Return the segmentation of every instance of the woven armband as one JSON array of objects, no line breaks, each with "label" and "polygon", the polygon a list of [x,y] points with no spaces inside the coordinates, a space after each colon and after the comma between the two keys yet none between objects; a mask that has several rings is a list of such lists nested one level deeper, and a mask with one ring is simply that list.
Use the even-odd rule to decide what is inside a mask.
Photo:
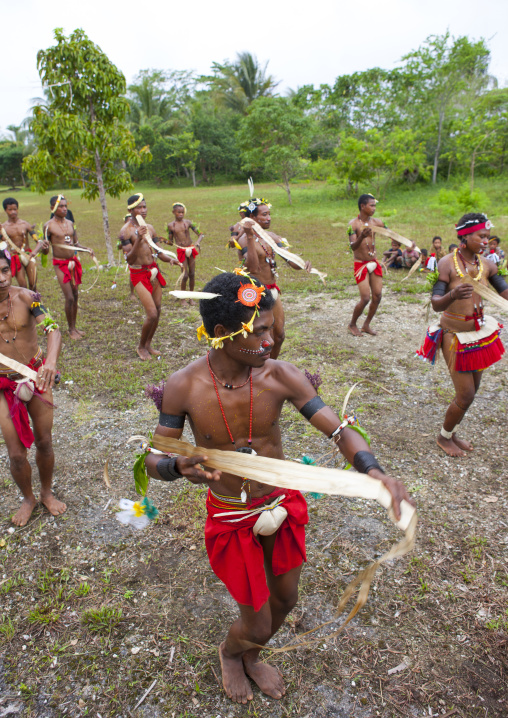
[{"label": "woven armband", "polygon": [[183,477],[176,469],[176,465],[177,457],[168,457],[160,460],[159,461],[156,466],[157,471],[163,481],[174,481]]},{"label": "woven armband", "polygon": [[353,461],[353,465],[356,470],[360,473],[366,474],[370,470],[375,468],[384,473],[383,469],[382,469],[377,460],[373,454],[367,451],[358,451],[354,456]]},{"label": "woven armband", "polygon": [[496,274],[488,278],[490,283],[497,293],[500,294],[504,291],[508,289],[508,284],[504,278],[504,277],[498,274]]},{"label": "woven armband", "polygon": [[40,302],[36,301],[35,301],[31,303],[30,311],[34,317],[35,317],[47,314],[47,312],[45,308]]},{"label": "woven armband", "polygon": [[435,282],[435,283],[432,290],[432,296],[443,296],[446,294],[447,288],[447,283],[443,280],[439,280]]},{"label": "woven armband", "polygon": [[299,409],[299,412],[308,420],[310,420],[314,414],[321,410],[326,405],[320,397],[316,395]]},{"label": "woven armband", "polygon": [[185,422],[185,415],[176,415],[166,414],[160,411],[159,421],[159,425],[166,428],[179,429],[183,429]]}]

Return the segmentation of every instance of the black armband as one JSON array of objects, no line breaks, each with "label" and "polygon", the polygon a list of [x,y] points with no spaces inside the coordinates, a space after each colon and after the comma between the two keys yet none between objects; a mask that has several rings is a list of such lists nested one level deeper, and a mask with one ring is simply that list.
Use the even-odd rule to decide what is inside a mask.
[{"label": "black armband", "polygon": [[126,246],[127,244],[131,244],[131,240],[130,239],[126,239],[120,238],[120,242],[121,246]]},{"label": "black armband", "polygon": [[299,409],[299,412],[308,420],[310,420],[314,414],[321,410],[326,405],[320,397],[316,395]]},{"label": "black armband", "polygon": [[247,253],[248,249],[249,248],[245,247],[240,250],[240,252],[243,256],[244,255]]},{"label": "black armband", "polygon": [[360,451],[355,454],[353,460],[353,465],[356,470],[360,473],[366,474],[370,470],[374,468],[384,473],[383,469],[382,469],[377,460],[373,454],[369,452],[364,450],[365,451]]},{"label": "black armband", "polygon": [[237,232],[231,231],[231,236],[234,237],[238,236],[239,234],[239,232]]},{"label": "black armband", "polygon": [[174,481],[183,477],[176,469],[176,462],[178,457],[167,457],[167,458],[160,459],[156,466],[157,471],[163,481]]},{"label": "black armband", "polygon": [[497,293],[500,294],[504,291],[508,289],[508,284],[504,278],[504,277],[498,274],[496,274],[488,278],[490,283]]},{"label": "black armband", "polygon": [[185,422],[185,415],[176,415],[166,414],[160,411],[159,420],[159,425],[166,428],[179,429],[183,429]]},{"label": "black armband", "polygon": [[443,280],[437,280],[435,284],[434,285],[432,292],[432,296],[443,296],[446,294],[447,290],[447,283]]},{"label": "black armband", "polygon": [[34,301],[31,306],[30,311],[34,317],[37,317],[43,315],[47,315],[47,311],[46,309],[40,302]]}]

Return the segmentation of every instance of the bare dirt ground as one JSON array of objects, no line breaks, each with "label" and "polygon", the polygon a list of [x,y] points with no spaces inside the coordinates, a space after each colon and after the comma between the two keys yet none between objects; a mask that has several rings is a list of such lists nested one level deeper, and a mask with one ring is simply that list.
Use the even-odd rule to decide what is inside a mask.
[{"label": "bare dirt ground", "polygon": [[[103,393],[97,367],[85,389],[73,376],[83,377],[83,357],[95,351],[93,330],[84,342],[68,347],[64,365],[64,382],[55,394],[56,494],[68,504],[67,514],[55,520],[39,508],[28,526],[8,534],[9,518],[19,505],[18,491],[10,480],[5,447],[0,445],[0,472],[3,500],[0,529],[0,716],[154,716],[221,718],[237,716],[299,716],[309,718],[415,716],[508,716],[508,521],[507,517],[508,439],[505,429],[508,400],[508,360],[485,372],[480,393],[463,424],[463,434],[472,437],[476,451],[465,459],[450,460],[437,448],[435,439],[453,390],[443,360],[433,369],[412,357],[426,329],[422,311],[422,297],[387,286],[376,324],[378,337],[354,338],[345,331],[357,292],[347,281],[338,294],[286,292],[287,342],[282,357],[323,376],[322,397],[339,411],[347,389],[358,379],[369,378],[393,392],[389,395],[369,383],[358,388],[350,403],[371,435],[373,448],[385,469],[404,480],[418,502],[419,522],[416,551],[378,571],[367,605],[340,637],[317,647],[272,657],[285,676],[288,694],[279,702],[268,699],[257,690],[249,706],[232,705],[222,692],[217,647],[236,614],[234,603],[209,567],[203,540],[205,490],[178,482],[170,486],[151,483],[149,495],[161,511],[158,522],[139,533],[114,519],[118,498],[135,498],[131,468],[135,452],[124,444],[130,435],[155,429],[157,412],[138,388],[121,409]],[[369,501],[309,497],[308,562],[303,571],[299,604],[272,644],[278,647],[332,616],[340,593],[356,572],[400,537],[382,509]],[[164,356],[156,370],[160,376],[205,351],[195,340],[196,310],[175,309],[159,337]],[[287,458],[324,454],[329,445],[289,406],[281,418]],[[132,333],[119,326],[122,308],[109,299],[107,308],[116,332],[114,342],[129,377],[138,370],[132,355],[134,330],[138,330],[140,311],[131,304]],[[103,467],[108,457],[112,489],[103,482]],[[106,357],[101,371],[110,371]]]}]

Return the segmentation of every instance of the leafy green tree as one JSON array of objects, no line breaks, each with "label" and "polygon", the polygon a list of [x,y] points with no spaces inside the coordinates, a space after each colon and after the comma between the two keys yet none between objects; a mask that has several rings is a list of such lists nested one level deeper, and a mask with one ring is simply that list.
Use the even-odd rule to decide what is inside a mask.
[{"label": "leafy green tree", "polygon": [[237,136],[237,141],[242,152],[243,168],[248,173],[259,173],[279,181],[287,194],[289,203],[292,204],[290,182],[301,170],[309,139],[310,119],[288,99],[279,97],[267,97],[256,100],[250,105],[247,115],[242,119]]},{"label": "leafy green tree", "polygon": [[214,97],[218,103],[241,114],[245,114],[250,104],[258,98],[272,96],[274,90],[278,84],[272,76],[266,74],[268,62],[262,68],[255,56],[247,52],[237,53],[237,60],[232,63],[227,61],[222,64],[214,62],[212,66],[213,75],[201,77],[201,81],[207,83]]},{"label": "leafy green tree", "polygon": [[195,138],[193,132],[182,132],[181,134],[171,138],[171,148],[168,154],[168,159],[172,158],[176,158],[191,175],[193,182],[193,186],[196,187],[196,164],[199,154],[200,140]]},{"label": "leafy green tree", "polygon": [[105,240],[109,262],[114,263],[114,255],[111,242],[106,195],[115,197],[132,189],[132,180],[123,163],[127,162],[132,166],[150,157],[148,150],[136,151],[134,137],[124,123],[130,106],[125,98],[126,85],[124,76],[99,48],[87,36],[81,29],[77,29],[67,39],[60,28],[53,31],[57,45],[38,53],[37,64],[43,86],[51,90],[51,99],[47,104],[35,106],[31,127],[37,146],[37,151],[25,158],[23,165],[32,181],[32,189],[43,192],[57,181],[65,183],[77,182],[82,188],[82,196],[90,201],[99,197],[102,211]]},{"label": "leafy green tree", "polygon": [[349,189],[352,184],[374,182],[376,194],[383,196],[389,183],[397,178],[413,182],[419,177],[428,177],[428,171],[425,152],[422,144],[418,143],[415,133],[410,130],[396,129],[386,134],[372,128],[365,133],[365,138],[361,139],[342,133],[339,146],[336,152],[336,166],[338,177],[346,177]]},{"label": "leafy green tree", "polygon": [[215,105],[208,93],[199,93],[192,106],[191,125],[194,136],[200,140],[198,163],[203,181],[212,181],[216,175],[241,177],[241,157],[236,138],[236,134],[240,123],[240,116],[232,111]]},{"label": "leafy green tree", "polygon": [[460,126],[456,142],[456,155],[459,162],[469,163],[470,189],[474,189],[475,171],[479,165],[488,165],[493,167],[501,160],[501,170],[508,141],[508,88],[493,90],[478,99],[471,109],[464,122]]},{"label": "leafy green tree", "polygon": [[471,103],[488,85],[491,79],[487,73],[490,54],[484,39],[475,42],[466,37],[453,38],[448,32],[441,36],[430,36],[421,47],[403,57],[404,65],[399,69],[398,98],[398,105],[413,129],[419,129],[428,139],[429,148],[433,156],[432,182],[436,183],[440,159],[447,134],[451,133],[453,122]]},{"label": "leafy green tree", "polygon": [[12,142],[8,141],[0,141],[0,182],[10,188],[15,188],[19,183],[25,185],[22,169],[22,165],[24,154],[24,146],[22,142]]}]

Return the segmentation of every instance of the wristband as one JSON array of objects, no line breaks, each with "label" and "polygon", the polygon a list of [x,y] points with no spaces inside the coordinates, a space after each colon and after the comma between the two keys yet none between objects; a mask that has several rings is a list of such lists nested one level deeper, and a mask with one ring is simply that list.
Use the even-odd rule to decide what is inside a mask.
[{"label": "wristband", "polygon": [[373,454],[369,452],[364,450],[365,451],[360,451],[355,454],[352,462],[355,469],[360,473],[366,474],[370,470],[374,468],[384,473],[383,469],[382,469],[377,460]]},{"label": "wristband", "polygon": [[167,457],[167,458],[160,459],[156,466],[157,471],[163,481],[174,481],[183,477],[176,469],[176,462],[178,457]]}]

